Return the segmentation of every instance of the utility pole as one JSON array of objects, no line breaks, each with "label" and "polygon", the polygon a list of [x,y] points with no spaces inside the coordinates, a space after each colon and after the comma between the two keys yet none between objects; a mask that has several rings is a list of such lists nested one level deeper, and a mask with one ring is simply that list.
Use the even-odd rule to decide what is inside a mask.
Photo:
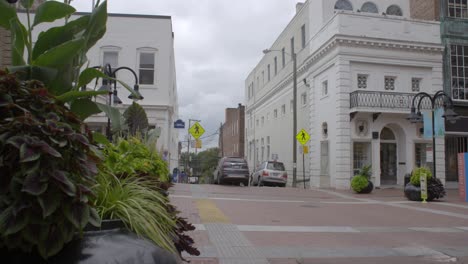
[{"label": "utility pole", "polygon": [[221,157],[224,157],[223,141],[223,124],[221,121],[220,126],[220,147]]}]

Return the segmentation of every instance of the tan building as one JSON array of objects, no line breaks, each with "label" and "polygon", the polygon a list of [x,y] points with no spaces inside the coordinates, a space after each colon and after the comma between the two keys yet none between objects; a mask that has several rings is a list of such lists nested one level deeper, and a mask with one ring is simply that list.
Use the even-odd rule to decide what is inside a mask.
[{"label": "tan building", "polygon": [[239,104],[237,108],[227,108],[226,110],[225,123],[221,127],[219,143],[220,153],[221,156],[244,157],[244,130],[245,110],[245,106]]},{"label": "tan building", "polygon": [[438,0],[410,0],[410,14],[411,18],[415,19],[428,20],[432,20],[439,21],[440,19],[440,1]]}]

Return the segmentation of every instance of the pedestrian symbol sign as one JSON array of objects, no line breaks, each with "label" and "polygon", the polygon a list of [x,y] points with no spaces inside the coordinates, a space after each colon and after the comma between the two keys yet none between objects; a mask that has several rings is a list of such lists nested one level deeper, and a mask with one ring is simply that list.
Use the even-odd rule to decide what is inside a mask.
[{"label": "pedestrian symbol sign", "polygon": [[205,131],[203,127],[197,122],[191,127],[190,127],[189,131],[192,136],[196,139],[197,139],[204,134]]},{"label": "pedestrian symbol sign", "polygon": [[299,142],[300,143],[303,145],[304,145],[309,141],[310,137],[310,136],[307,132],[306,130],[302,129],[296,136],[296,138]]}]

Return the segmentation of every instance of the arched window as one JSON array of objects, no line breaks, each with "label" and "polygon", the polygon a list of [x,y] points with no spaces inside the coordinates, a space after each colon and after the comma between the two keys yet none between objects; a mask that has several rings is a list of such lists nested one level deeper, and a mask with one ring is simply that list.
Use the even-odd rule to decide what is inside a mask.
[{"label": "arched window", "polygon": [[401,9],[398,5],[392,5],[388,7],[386,11],[386,14],[390,15],[401,16],[403,15],[403,13]]},{"label": "arched window", "polygon": [[396,139],[394,134],[392,130],[387,127],[386,127],[382,129],[380,139],[383,140],[394,140]]},{"label": "arched window", "polygon": [[373,13],[378,13],[378,9],[376,5],[372,2],[367,2],[362,5],[361,10],[362,12]]},{"label": "arched window", "polygon": [[352,4],[347,0],[338,0],[335,4],[334,9],[341,10],[347,10],[352,11],[353,9]]}]

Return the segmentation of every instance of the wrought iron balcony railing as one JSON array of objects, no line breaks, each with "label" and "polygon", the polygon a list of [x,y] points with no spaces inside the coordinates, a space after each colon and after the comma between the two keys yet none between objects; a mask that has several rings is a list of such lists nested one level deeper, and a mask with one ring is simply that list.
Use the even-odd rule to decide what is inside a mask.
[{"label": "wrought iron balcony railing", "polygon": [[[388,92],[366,91],[355,91],[350,94],[350,108],[372,108],[392,110],[410,110],[413,97],[417,94],[413,93],[408,93]],[[429,109],[431,108],[429,100],[424,100],[421,104],[421,109]]]}]

